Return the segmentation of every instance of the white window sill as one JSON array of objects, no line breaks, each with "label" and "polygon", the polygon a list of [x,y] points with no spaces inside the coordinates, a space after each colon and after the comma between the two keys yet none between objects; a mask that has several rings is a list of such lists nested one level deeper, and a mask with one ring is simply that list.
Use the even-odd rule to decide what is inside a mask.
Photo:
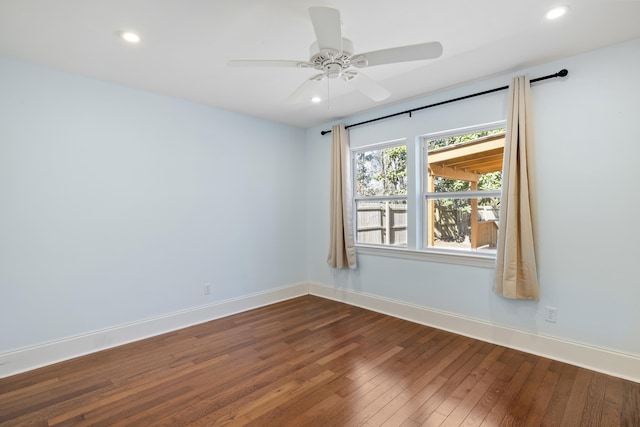
[{"label": "white window sill", "polygon": [[370,245],[356,245],[356,254],[379,256],[423,261],[444,263],[487,268],[495,268],[495,256],[490,254],[478,254],[466,252],[440,251],[420,251],[397,247],[386,247]]}]

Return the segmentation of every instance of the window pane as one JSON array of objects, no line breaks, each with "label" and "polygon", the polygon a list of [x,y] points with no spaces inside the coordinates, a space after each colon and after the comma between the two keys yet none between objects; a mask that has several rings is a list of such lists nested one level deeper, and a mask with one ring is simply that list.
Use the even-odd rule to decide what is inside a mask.
[{"label": "window pane", "polygon": [[356,196],[369,196],[402,195],[407,194],[407,176],[406,153],[406,146],[399,146],[376,150],[356,152]]},{"label": "window pane", "polygon": [[406,246],[407,242],[407,204],[406,200],[367,201],[360,200],[356,202],[356,209],[357,213],[356,220],[357,231],[356,236],[356,242],[359,243]]},{"label": "window pane", "polygon": [[427,247],[432,248],[461,249],[495,253],[499,223],[500,198],[494,197],[486,198],[436,199],[427,199]]},{"label": "window pane", "polygon": [[431,139],[427,141],[427,146],[429,151],[436,149],[467,142],[475,140],[481,138],[505,133],[505,128],[500,128],[491,130],[472,133],[454,136],[439,138]]},{"label": "window pane", "polygon": [[428,173],[426,179],[426,191],[439,193],[446,192],[485,190],[501,190],[501,176],[505,135],[504,128],[495,130],[479,132],[444,138],[427,140],[427,163]]}]

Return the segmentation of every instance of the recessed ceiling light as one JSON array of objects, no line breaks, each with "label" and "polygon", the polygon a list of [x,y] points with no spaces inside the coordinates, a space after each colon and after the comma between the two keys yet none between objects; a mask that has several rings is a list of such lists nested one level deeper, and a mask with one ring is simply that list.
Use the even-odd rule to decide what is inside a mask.
[{"label": "recessed ceiling light", "polygon": [[127,31],[123,31],[119,33],[119,36],[124,40],[130,43],[137,43],[141,40],[140,39],[139,35],[133,32]]},{"label": "recessed ceiling light", "polygon": [[568,6],[560,6],[552,9],[548,11],[546,15],[546,19],[551,20],[553,20],[565,15],[568,10]]},{"label": "recessed ceiling light", "polygon": [[311,98],[311,102],[316,103],[318,103],[322,101],[322,99],[320,97],[316,96]]}]

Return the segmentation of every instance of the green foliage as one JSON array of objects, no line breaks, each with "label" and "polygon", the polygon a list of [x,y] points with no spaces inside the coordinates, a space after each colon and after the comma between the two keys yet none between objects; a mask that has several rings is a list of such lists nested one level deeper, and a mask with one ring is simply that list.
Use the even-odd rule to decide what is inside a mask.
[{"label": "green foliage", "polygon": [[357,186],[356,190],[358,195],[378,196],[383,195],[400,195],[407,194],[407,155],[406,146],[402,145],[379,150],[375,150],[357,153],[356,158],[356,180]]},{"label": "green foliage", "polygon": [[481,175],[478,185],[479,190],[500,190],[502,181],[502,171],[495,171],[497,172],[492,172]]},{"label": "green foliage", "polygon": [[497,129],[467,134],[437,139],[429,140],[427,145],[429,150],[440,148],[465,142],[474,140],[483,137],[497,134],[505,132],[505,128],[500,128],[502,129]]}]

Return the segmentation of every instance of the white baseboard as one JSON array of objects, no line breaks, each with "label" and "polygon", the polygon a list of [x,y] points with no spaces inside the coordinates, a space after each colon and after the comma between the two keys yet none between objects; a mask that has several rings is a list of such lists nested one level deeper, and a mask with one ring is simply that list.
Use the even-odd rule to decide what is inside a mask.
[{"label": "white baseboard", "polygon": [[338,301],[484,341],[523,351],[640,383],[640,357],[561,339],[493,324],[476,319],[365,293],[361,293],[318,283],[296,283],[240,297],[140,321],[24,348],[0,354],[0,379],[62,361],[158,335],[252,309],[308,294]]},{"label": "white baseboard", "polygon": [[309,294],[338,301],[451,332],[533,354],[640,383],[640,357],[557,338],[502,326],[476,319],[373,295],[316,283],[309,283]]},{"label": "white baseboard", "polygon": [[6,377],[48,365],[165,333],[230,315],[267,305],[308,294],[308,285],[304,283],[297,283],[248,295],[161,316],[88,333],[34,346],[24,348],[0,354],[0,378]]}]

